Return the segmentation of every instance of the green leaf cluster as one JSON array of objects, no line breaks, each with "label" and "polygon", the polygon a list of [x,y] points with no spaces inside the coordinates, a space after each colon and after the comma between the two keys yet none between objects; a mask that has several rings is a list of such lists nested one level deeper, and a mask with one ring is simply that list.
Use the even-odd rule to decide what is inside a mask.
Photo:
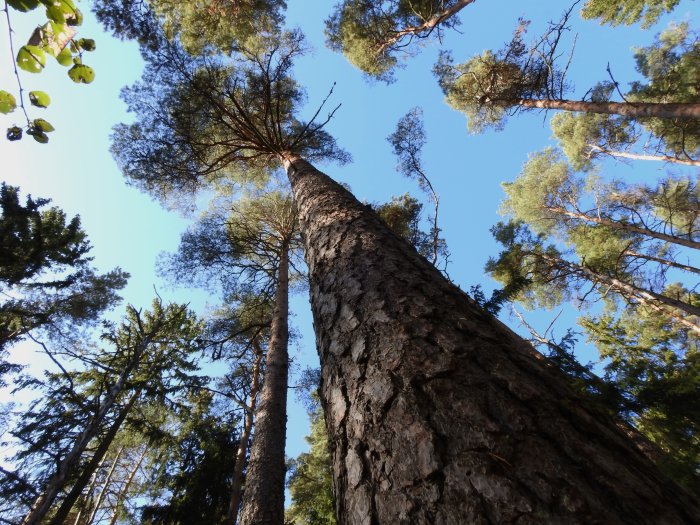
[{"label": "green leaf cluster", "polygon": [[[697,438],[700,428],[700,350],[698,337],[661,317],[649,308],[634,306],[625,309],[618,315],[609,310],[597,316],[584,316],[580,322],[589,340],[597,346],[605,363],[605,378],[628,396],[631,408],[630,419],[645,435],[663,451],[659,464],[672,477],[696,493],[700,493],[700,480],[697,474],[700,464],[700,442]],[[678,284],[671,284],[664,293],[675,295],[700,305],[700,296]]]},{"label": "green leaf cluster", "polygon": [[643,19],[642,27],[647,28],[654,24],[662,14],[671,12],[681,0],[587,0],[581,12],[582,17],[586,19],[600,19],[601,24],[607,23],[613,25],[630,25]]},{"label": "green leaf cluster", "polygon": [[72,325],[94,322],[102,311],[111,307],[120,299],[115,293],[125,286],[128,274],[118,269],[102,275],[98,274],[90,266],[90,245],[77,217],[70,219],[58,207],[48,208],[49,200],[27,197],[24,205],[20,201],[18,188],[3,184],[0,189],[0,243],[3,247],[0,257],[0,288],[5,298],[0,305],[0,348],[13,344],[33,330],[41,328],[58,333]]},{"label": "green leaf cluster", "polygon": [[311,433],[305,438],[310,447],[309,452],[300,454],[297,458],[293,459],[290,466],[291,474],[288,481],[288,486],[291,496],[292,504],[285,513],[285,521],[295,525],[336,525],[332,487],[332,469],[328,438],[323,415],[318,402],[315,411],[310,414],[311,420]]},{"label": "green leaf cluster", "polygon": [[393,81],[393,72],[399,64],[399,56],[411,56],[415,51],[407,47],[412,38],[438,38],[443,28],[450,28],[459,24],[456,17],[445,18],[434,31],[428,31],[424,34],[406,33],[405,38],[396,36],[402,31],[417,27],[455,5],[456,0],[420,0],[408,2],[404,0],[384,0],[380,1],[360,0],[344,0],[336,5],[332,14],[326,21],[326,34],[328,47],[335,51],[342,52],[347,59],[370,78],[388,82]]}]

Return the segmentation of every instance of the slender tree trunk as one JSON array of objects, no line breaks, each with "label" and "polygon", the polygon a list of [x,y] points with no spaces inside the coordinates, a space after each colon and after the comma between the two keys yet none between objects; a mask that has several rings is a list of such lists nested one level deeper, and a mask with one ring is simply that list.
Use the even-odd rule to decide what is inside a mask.
[{"label": "slender tree trunk", "polygon": [[406,36],[410,35],[419,36],[423,33],[430,33],[441,23],[455,15],[464,8],[476,0],[458,0],[453,6],[438,14],[418,26],[409,27],[396,31],[394,35],[385,42],[380,45],[377,50],[377,54],[382,54]]},{"label": "slender tree trunk", "polygon": [[127,495],[135,477],[145,457],[148,450],[148,446],[144,446],[143,450],[139,456],[138,460],[134,467],[130,472],[128,477],[122,489],[119,493],[115,502],[109,525],[115,525],[119,515],[119,509],[122,501]]},{"label": "slender tree trunk", "polygon": [[[22,521],[20,525],[38,525],[44,519],[57,495],[63,488],[70,477],[78,466],[82,455],[85,451],[90,441],[96,436],[105,417],[114,405],[123,388],[131,369],[123,372],[116,383],[101,402],[95,415],[88,423],[86,427],[77,438],[72,448],[60,462],[57,470],[47,483],[43,493],[36,499],[31,509]],[[89,480],[88,476],[81,488],[82,489]]]},{"label": "slender tree trunk", "polygon": [[549,100],[545,99],[517,99],[519,100],[496,102],[500,105],[515,106],[531,109],[547,109],[605,114],[612,114],[635,118],[648,118],[653,117],[671,119],[677,118],[684,119],[700,119],[700,103],[658,103],[636,102],[631,103],[579,101],[560,99]]},{"label": "slender tree trunk", "polygon": [[232,483],[230,503],[224,525],[235,525],[237,521],[239,508],[241,499],[241,493],[243,478],[243,473],[246,463],[247,451],[255,413],[259,388],[260,366],[262,358],[262,352],[256,339],[253,343],[256,353],[252,374],[252,384],[250,394],[250,405],[245,408],[245,418],[243,430],[239,440],[239,445],[236,458]]},{"label": "slender tree trunk", "polygon": [[698,523],[700,508],[686,492],[668,479],[638,450],[608,416],[588,406],[568,385],[566,377],[508,328],[478,306],[395,234],[346,190],[297,156],[283,156],[297,205],[309,269],[312,310],[322,368],[321,390],[332,452],[337,513],[340,524],[466,524],[509,523],[623,524]]},{"label": "slender tree trunk", "polygon": [[697,160],[683,159],[666,155],[657,155],[639,154],[622,151],[611,150],[592,144],[588,144],[589,148],[593,151],[615,157],[626,158],[632,160],[651,161],[655,161],[672,163],[691,166],[700,166],[700,161]]},{"label": "slender tree trunk", "polygon": [[673,235],[666,234],[625,222],[614,220],[596,215],[591,215],[579,212],[567,210],[563,207],[552,206],[545,208],[554,213],[582,221],[612,227],[610,228],[642,234],[649,237],[695,249],[700,249],[700,242]]},{"label": "slender tree trunk", "polygon": [[284,489],[286,469],[285,464],[286,411],[288,376],[288,246],[284,242],[280,254],[280,259],[275,297],[275,304],[271,326],[271,336],[266,358],[265,372],[256,419],[255,429],[246,479],[240,522],[243,525],[284,525]]},{"label": "slender tree trunk", "polygon": [[630,250],[626,250],[623,254],[630,257],[643,259],[655,262],[667,266],[679,269],[693,273],[700,274],[700,269],[695,267],[674,261],[636,252]]},{"label": "slender tree trunk", "polygon": [[582,277],[594,283],[600,283],[614,290],[623,297],[636,300],[642,304],[668,316],[674,320],[697,333],[700,333],[700,325],[684,316],[683,313],[700,318],[700,308],[674,298],[648,290],[643,289],[629,283],[594,271],[587,267],[564,260],[543,255],[537,255],[553,265]]},{"label": "slender tree trunk", "polygon": [[117,417],[112,423],[106,434],[100,442],[95,452],[83,470],[67,495],[61,503],[60,507],[50,521],[48,525],[63,525],[72,508],[79,498],[89,479],[101,463],[118,432],[139,396],[141,391],[137,391],[132,394],[127,403],[122,409]]},{"label": "slender tree trunk", "polygon": [[87,525],[91,525],[94,521],[108,489],[122,453],[124,449],[123,445],[117,452],[113,460],[104,483],[96,500],[93,509],[87,522]]},{"label": "slender tree trunk", "polygon": [[80,525],[81,520],[84,511],[90,512],[90,507],[91,503],[90,500],[93,493],[96,487],[98,474],[104,463],[105,459],[103,458],[93,473],[91,477],[90,483],[86,491],[85,495],[83,499],[84,503],[81,507],[77,513],[75,518],[74,525]]}]

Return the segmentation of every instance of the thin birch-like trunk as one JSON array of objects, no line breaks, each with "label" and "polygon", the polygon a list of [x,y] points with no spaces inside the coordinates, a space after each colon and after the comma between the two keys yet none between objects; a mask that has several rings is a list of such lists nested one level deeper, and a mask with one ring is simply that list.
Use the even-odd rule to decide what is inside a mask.
[{"label": "thin birch-like trunk", "polygon": [[676,157],[665,155],[658,155],[640,154],[616,150],[607,149],[593,144],[589,144],[588,147],[593,151],[603,154],[615,157],[624,158],[632,160],[665,162],[691,166],[700,166],[700,160],[680,159]]},{"label": "thin birch-like trunk", "polygon": [[121,503],[125,498],[129,491],[138,470],[142,464],[148,450],[148,446],[144,446],[143,450],[135,466],[130,472],[128,477],[124,485],[117,496],[114,506],[111,519],[110,520],[109,525],[115,525],[119,515],[119,510]]},{"label": "thin birch-like trunk", "polygon": [[92,511],[86,525],[91,525],[94,521],[108,489],[122,453],[124,449],[123,445],[117,452],[108,473],[104,483],[96,500]]}]

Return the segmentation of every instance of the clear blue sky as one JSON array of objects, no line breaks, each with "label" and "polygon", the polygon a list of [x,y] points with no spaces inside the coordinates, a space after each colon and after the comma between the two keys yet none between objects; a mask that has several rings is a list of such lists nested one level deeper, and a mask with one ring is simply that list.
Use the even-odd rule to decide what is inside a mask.
[{"label": "clear blue sky", "polygon": [[[484,262],[498,250],[488,231],[499,218],[496,208],[503,197],[500,182],[513,180],[529,154],[553,143],[545,114],[524,114],[511,119],[504,131],[475,136],[467,135],[465,117],[446,106],[431,70],[441,45],[433,43],[398,73],[394,84],[369,83],[340,56],[324,48],[323,23],[332,3],[327,0],[288,0],[288,27],[301,27],[316,51],[297,62],[296,76],[308,88],[309,112],[325,97],[333,82],[337,83],[331,103],[343,103],[328,129],[353,156],[355,162],[344,167],[320,166],[331,176],[350,185],[360,200],[384,201],[408,191],[419,197],[417,185],[398,176],[387,139],[400,117],[417,104],[423,107],[429,142],[424,152],[425,166],[441,198],[440,224],[451,251],[450,275],[463,289],[479,282],[489,291],[494,285],[483,272]],[[109,152],[111,126],[130,118],[118,96],[120,88],[138,79],[142,66],[136,45],[117,41],[102,32],[89,12],[88,2],[82,2],[86,17],[79,36],[96,38],[98,50],[86,56],[86,62],[96,69],[96,81],[90,85],[76,85],[67,78],[65,70],[53,62],[42,75],[21,74],[26,89],[45,89],[54,99],[47,110],[30,109],[32,116],[47,118],[56,128],[48,145],[39,145],[29,137],[16,144],[0,139],[0,170],[3,180],[37,197],[49,197],[70,215],[79,214],[94,247],[95,264],[104,271],[119,265],[133,275],[123,295],[127,302],[148,307],[156,287],[163,298],[186,302],[202,312],[208,298],[199,290],[169,290],[153,269],[158,252],[174,250],[189,220],[163,209],[135,189],[126,186]],[[696,22],[699,12],[694,0],[683,0],[671,17],[665,17],[651,29],[606,27],[574,17],[572,27],[579,35],[570,77],[576,87],[571,98],[580,97],[599,80],[605,80],[607,63],[622,84],[636,79],[631,47],[648,45],[670,20]],[[548,20],[557,19],[567,3],[544,0],[536,2],[479,0],[462,11],[459,30],[446,32],[442,45],[460,62],[485,49],[498,48],[510,38],[520,16],[533,20],[529,34],[534,39]],[[317,362],[307,296],[292,299],[293,322],[304,336],[291,355],[302,368]],[[306,446],[302,438],[307,431],[306,415],[291,395],[290,400],[287,455],[295,456]],[[665,172],[666,166],[605,164],[605,172],[632,181],[653,180]],[[0,23],[0,88],[16,93],[4,17]],[[38,11],[29,16],[12,13],[17,49],[43,16]],[[13,354],[16,361],[33,362],[36,356],[27,345],[20,345]],[[575,322],[576,312],[571,307],[558,321],[560,335]],[[532,314],[533,324],[544,330],[556,312]],[[2,129],[22,120],[20,112],[0,117]],[[595,359],[589,348],[583,360]],[[504,321],[515,328],[517,323],[505,316]]]}]

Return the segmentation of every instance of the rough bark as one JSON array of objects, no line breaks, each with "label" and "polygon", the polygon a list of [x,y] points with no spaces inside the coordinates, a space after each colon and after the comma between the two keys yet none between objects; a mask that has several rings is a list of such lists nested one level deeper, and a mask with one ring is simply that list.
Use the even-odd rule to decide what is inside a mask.
[{"label": "rough bark", "polygon": [[241,525],[284,525],[284,492],[286,468],[285,464],[286,412],[288,377],[288,246],[283,244],[280,254],[280,259],[275,296],[275,304],[271,326],[271,335],[265,362],[265,372],[256,419],[254,436],[247,473],[240,521]]},{"label": "rough bark", "polygon": [[262,351],[257,340],[253,340],[253,344],[256,354],[252,372],[252,381],[250,395],[250,404],[245,407],[245,418],[243,430],[239,440],[239,446],[237,452],[233,478],[231,488],[231,496],[228,510],[224,525],[235,525],[237,521],[241,498],[243,478],[243,473],[246,463],[248,444],[253,426],[253,422],[257,403],[257,398],[259,390],[260,366],[262,358]]},{"label": "rough bark", "polygon": [[112,423],[87,464],[76,480],[71,489],[61,503],[59,508],[49,522],[49,525],[63,525],[70,512],[82,493],[90,478],[100,465],[113,441],[140,394],[140,390],[132,394],[127,403],[122,409],[117,417]]},{"label": "rough bark", "polygon": [[665,155],[658,155],[640,154],[616,150],[610,150],[593,144],[589,144],[590,149],[601,154],[605,154],[614,157],[624,158],[632,160],[665,162],[691,166],[700,166],[700,160],[682,159],[676,157]]},{"label": "rough bark", "polygon": [[613,114],[633,118],[637,118],[696,119],[700,118],[700,103],[654,103],[636,102],[632,103],[580,101],[561,99],[521,99],[513,101],[503,101],[501,105],[515,105],[530,109],[547,109],[605,114]]},{"label": "rough bark", "polygon": [[525,342],[448,281],[404,241],[388,230],[376,215],[335,182],[298,157],[286,155],[285,162],[299,213],[310,275],[311,302],[322,369],[321,392],[331,444],[339,524],[477,524],[500,523],[539,524],[698,523],[700,511],[695,501],[657,469],[607,416],[590,407],[572,391],[565,377]]}]

